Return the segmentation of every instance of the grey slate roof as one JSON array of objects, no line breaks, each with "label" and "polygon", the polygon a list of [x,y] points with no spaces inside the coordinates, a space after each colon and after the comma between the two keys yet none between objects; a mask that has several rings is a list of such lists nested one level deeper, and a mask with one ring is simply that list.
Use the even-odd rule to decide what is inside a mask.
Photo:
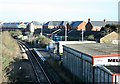
[{"label": "grey slate roof", "polygon": [[98,26],[103,27],[107,24],[113,25],[111,24],[113,24],[117,25],[118,23],[118,21],[105,21],[107,22],[101,21],[91,21],[91,24],[94,26]]},{"label": "grey slate roof", "polygon": [[36,21],[32,21],[33,24],[36,25],[41,26],[42,24],[40,22]]},{"label": "grey slate roof", "polygon": [[47,25],[52,26],[56,26],[60,25],[61,21],[49,21],[49,24]]},{"label": "grey slate roof", "polygon": [[118,21],[107,21],[106,24],[112,24],[110,25],[114,24],[117,25],[118,23]]},{"label": "grey slate roof", "polygon": [[88,44],[77,44],[69,45],[65,45],[65,47],[67,47],[79,52],[81,52],[88,55],[92,56],[103,55],[115,54],[119,53],[120,55],[120,50],[118,49],[118,45],[113,44],[109,44],[97,43],[92,43]]},{"label": "grey slate roof", "polygon": [[91,21],[91,23],[93,26],[97,26],[104,27],[105,26],[105,22],[101,21]]},{"label": "grey slate roof", "polygon": [[48,22],[43,25],[45,26],[65,26],[67,23],[67,21],[48,21]]}]

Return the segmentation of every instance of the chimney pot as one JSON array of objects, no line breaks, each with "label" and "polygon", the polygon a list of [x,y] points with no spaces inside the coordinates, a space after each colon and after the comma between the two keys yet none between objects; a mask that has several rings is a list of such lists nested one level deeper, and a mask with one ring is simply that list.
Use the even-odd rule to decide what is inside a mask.
[{"label": "chimney pot", "polygon": [[88,18],[88,22],[90,22],[90,18]]}]

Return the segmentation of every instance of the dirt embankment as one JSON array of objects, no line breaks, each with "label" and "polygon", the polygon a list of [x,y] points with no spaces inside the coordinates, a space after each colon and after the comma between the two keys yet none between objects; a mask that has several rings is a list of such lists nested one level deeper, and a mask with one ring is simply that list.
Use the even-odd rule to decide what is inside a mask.
[{"label": "dirt embankment", "polygon": [[32,68],[29,61],[27,60],[23,60],[23,57],[19,46],[16,40],[12,38],[9,32],[0,32],[0,52],[1,50],[0,55],[1,55],[0,58],[1,56],[0,61],[0,84],[3,83],[3,84],[6,83],[11,83],[9,82],[13,83],[20,82],[31,81],[30,77],[31,73],[33,76],[32,72]]},{"label": "dirt embankment", "polygon": [[8,81],[7,77],[5,77],[6,73],[6,70],[13,61],[14,63],[14,59],[18,57],[19,57],[20,48],[19,47],[16,41],[11,37],[10,33],[6,31],[7,32],[0,32],[1,33],[0,36],[1,42],[0,43],[0,47],[1,51],[0,49],[1,53],[0,54],[2,55],[1,59],[0,63],[1,61],[1,69],[2,67],[1,71],[2,69],[1,74],[2,74],[1,77],[2,77],[1,81],[3,82],[4,80],[4,82]]}]

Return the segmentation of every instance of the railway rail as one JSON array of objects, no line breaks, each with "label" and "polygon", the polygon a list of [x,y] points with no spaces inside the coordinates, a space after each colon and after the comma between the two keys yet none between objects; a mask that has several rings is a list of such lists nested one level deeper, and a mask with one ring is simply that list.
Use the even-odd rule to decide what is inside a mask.
[{"label": "railway rail", "polygon": [[34,54],[32,49],[28,49],[30,48],[21,41],[18,41],[18,42],[22,47],[28,55],[30,57],[28,57],[32,66],[34,72],[36,77],[36,81],[34,82],[41,84],[52,84],[46,73],[38,60]]}]

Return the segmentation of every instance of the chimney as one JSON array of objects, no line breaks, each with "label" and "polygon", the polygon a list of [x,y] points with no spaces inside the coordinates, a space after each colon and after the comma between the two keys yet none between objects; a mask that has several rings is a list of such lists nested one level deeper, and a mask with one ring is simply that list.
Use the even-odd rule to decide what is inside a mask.
[{"label": "chimney", "polygon": [[88,22],[90,22],[90,18],[88,18]]},{"label": "chimney", "polygon": [[104,19],[104,22],[106,22],[106,19]]}]

